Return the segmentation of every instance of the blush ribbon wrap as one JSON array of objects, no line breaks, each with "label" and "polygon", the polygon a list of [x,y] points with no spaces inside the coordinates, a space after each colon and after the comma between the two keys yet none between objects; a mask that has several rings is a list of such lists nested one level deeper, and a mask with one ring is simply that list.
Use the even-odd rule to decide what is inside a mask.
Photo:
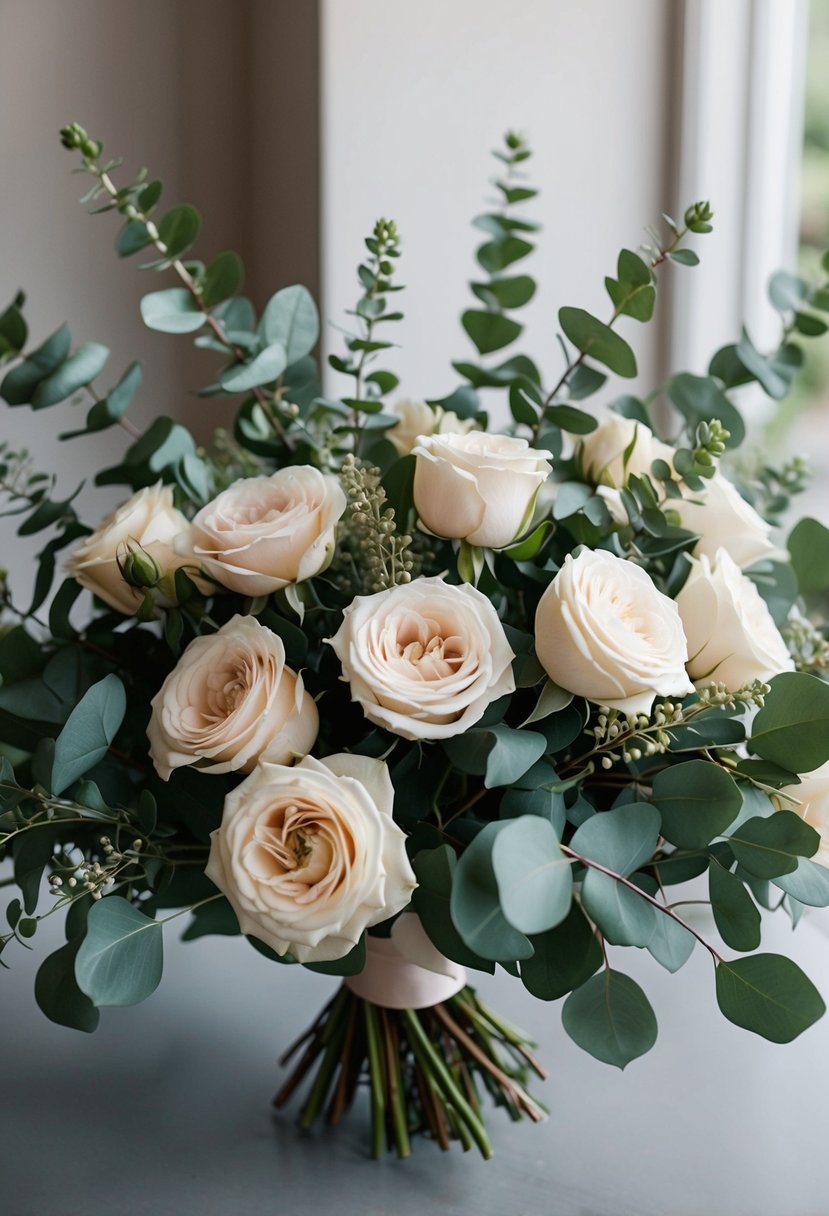
[{"label": "blush ribbon wrap", "polygon": [[431,942],[415,914],[405,913],[395,921],[390,938],[367,937],[367,953],[365,966],[359,974],[347,977],[344,982],[347,988],[357,996],[378,1006],[394,1009],[417,1009],[430,1007],[447,1000],[465,987],[467,980],[465,969],[442,955]]}]

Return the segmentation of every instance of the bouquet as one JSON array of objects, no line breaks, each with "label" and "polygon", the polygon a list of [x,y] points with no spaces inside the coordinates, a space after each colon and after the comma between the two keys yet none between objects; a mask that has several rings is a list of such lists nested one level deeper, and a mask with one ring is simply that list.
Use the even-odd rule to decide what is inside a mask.
[{"label": "bouquet", "polygon": [[34,457],[0,442],[0,487],[21,536],[47,533],[26,605],[0,581],[0,847],[13,865],[2,961],[33,941],[44,918],[64,912],[67,942],[40,963],[34,997],[49,1019],[92,1032],[103,1008],[147,999],[162,979],[164,933],[240,935],[279,967],[302,966],[343,978],[335,995],[287,1058],[295,1060],[275,1103],[301,1092],[300,1123],[338,1122],[364,1087],[370,1095],[372,1152],[409,1154],[414,1131],[492,1154],[483,1111],[489,1098],[514,1117],[544,1118],[529,1077],[544,1074],[524,1036],[478,998],[470,975],[502,967],[539,1000],[558,1001],[568,1036],[599,1060],[623,1068],[654,1045],[658,1024],[645,992],[624,970],[621,947],[641,949],[673,973],[699,948],[712,958],[713,995],[729,1021],[781,1044],[799,1035],[825,1011],[819,992],[790,958],[761,951],[761,909],[779,910],[795,923],[809,907],[829,905],[829,644],[824,614],[829,583],[829,529],[804,518],[783,542],[773,530],[808,477],[803,463],[745,465],[739,487],[726,471],[746,432],[737,402],[744,384],[784,398],[802,360],[802,341],[827,331],[829,288],[780,272],[769,288],[782,322],[778,348],[761,352],[746,333],[714,354],[706,375],[677,372],[643,399],[618,390],[638,369],[625,333],[652,318],[661,277],[697,263],[692,241],[711,230],[712,210],[701,202],[617,258],[607,322],[576,306],[558,312],[563,369],[551,375],[520,349],[518,311],[535,293],[534,279],[515,269],[534,249],[525,140],[511,133],[498,151],[497,205],[474,221],[483,236],[463,330],[475,353],[457,362],[444,395],[400,401],[392,363],[401,240],[395,223],[381,218],[368,236],[343,352],[329,358],[336,389],[318,379],[318,310],[303,286],[280,287],[259,313],[241,292],[242,264],[232,251],[204,264],[191,255],[201,220],[191,205],[161,206],[162,184],[143,173],[124,183],[99,143],[75,123],[60,133],[92,184],[86,199],[121,219],[114,248],[176,281],[142,297],[141,316],[150,329],[193,336],[218,369],[199,394],[237,402],[235,422],[204,447],[166,414],[140,434],[127,413],[142,380],[138,362],[97,388],[110,352],[96,341],[74,345],[68,327],[30,344],[21,292],[0,317],[3,409],[85,403],[84,421],[60,438],[93,444],[95,433],[119,424],[130,437],[121,464],[95,472],[95,484],[123,486],[123,503],[104,520],[81,521],[71,496]]}]

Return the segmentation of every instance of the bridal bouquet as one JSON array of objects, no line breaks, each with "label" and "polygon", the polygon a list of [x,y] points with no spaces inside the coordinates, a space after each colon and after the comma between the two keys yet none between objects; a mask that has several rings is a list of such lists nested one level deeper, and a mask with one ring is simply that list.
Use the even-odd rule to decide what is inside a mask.
[{"label": "bridal bouquet", "polygon": [[511,133],[498,153],[497,204],[474,221],[482,236],[471,306],[460,319],[470,348],[438,395],[400,401],[391,369],[401,240],[393,221],[376,222],[357,271],[359,294],[325,388],[318,379],[318,311],[303,286],[280,287],[260,312],[241,294],[242,264],[230,251],[205,264],[191,256],[201,220],[190,205],[161,206],[162,184],[145,176],[119,184],[100,144],[76,124],[61,133],[92,182],[86,199],[121,218],[115,250],[177,280],[142,297],[141,316],[150,329],[193,336],[217,366],[201,396],[236,401],[235,423],[202,449],[171,415],[138,432],[127,412],[142,380],[138,362],[112,375],[104,345],[73,342],[68,327],[30,344],[21,292],[0,317],[3,408],[85,405],[71,441],[119,424],[130,438],[120,465],[96,472],[95,484],[123,486],[121,506],[105,519],[80,520],[73,495],[32,456],[0,441],[0,488],[23,536],[46,532],[30,603],[18,603],[0,580],[0,847],[11,862],[3,963],[54,913],[65,912],[67,942],[40,963],[34,997],[49,1019],[92,1032],[102,1007],[141,1002],[160,984],[166,933],[240,935],[282,969],[301,964],[344,981],[302,1040],[277,1104],[302,1087],[301,1124],[340,1119],[362,1087],[370,1094],[372,1151],[409,1153],[412,1132],[492,1153],[482,1114],[487,1095],[515,1118],[544,1116],[528,1088],[533,1046],[479,999],[469,973],[502,967],[541,1001],[558,1001],[569,1037],[600,1060],[623,1068],[654,1045],[658,1023],[644,991],[623,969],[621,946],[641,949],[673,973],[699,948],[712,959],[712,995],[728,1020],[780,1044],[795,1038],[825,1011],[819,992],[789,957],[760,951],[762,909],[780,910],[796,923],[808,906],[829,905],[829,644],[823,620],[829,583],[829,530],[806,518],[784,540],[772,531],[807,478],[802,462],[746,468],[738,486],[726,470],[746,431],[736,402],[746,384],[784,398],[802,360],[802,341],[827,330],[829,286],[778,273],[769,290],[782,319],[779,347],[761,352],[746,333],[714,354],[707,374],[677,373],[642,399],[619,391],[638,366],[625,334],[653,316],[659,280],[697,262],[688,240],[711,230],[709,205],[696,203],[636,252],[624,249],[607,283],[608,320],[572,306],[558,312],[563,369],[552,377],[525,353],[501,354],[523,334],[515,314],[535,293],[534,279],[515,269],[533,250],[526,142]]}]

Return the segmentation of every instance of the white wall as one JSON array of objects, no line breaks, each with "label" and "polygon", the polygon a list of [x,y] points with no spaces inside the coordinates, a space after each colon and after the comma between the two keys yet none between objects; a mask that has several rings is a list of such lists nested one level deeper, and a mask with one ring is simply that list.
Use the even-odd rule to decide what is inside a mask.
[{"label": "white wall", "polygon": [[[495,163],[489,153],[509,126],[526,133],[536,153],[529,167],[543,193],[528,212],[544,223],[537,254],[524,264],[542,286],[527,310],[527,345],[554,382],[563,364],[555,338],[557,309],[564,304],[584,306],[602,317],[609,311],[603,276],[614,273],[617,251],[646,239],[642,228],[676,203],[670,193],[668,78],[672,54],[673,0],[580,0],[524,0],[517,6],[498,0],[420,0],[414,5],[382,0],[322,0],[323,290],[327,315],[338,324],[357,298],[355,270],[364,237],[379,214],[397,219],[406,244],[400,274],[408,289],[398,297],[407,319],[393,337],[404,344],[391,360],[409,396],[439,396],[458,383],[449,361],[475,355],[457,317],[472,301],[466,283],[475,272],[474,249],[482,238],[469,221],[483,209]],[[654,384],[658,329],[625,320],[620,330],[635,343],[644,385]],[[329,328],[329,349],[340,350],[340,334]]]}]

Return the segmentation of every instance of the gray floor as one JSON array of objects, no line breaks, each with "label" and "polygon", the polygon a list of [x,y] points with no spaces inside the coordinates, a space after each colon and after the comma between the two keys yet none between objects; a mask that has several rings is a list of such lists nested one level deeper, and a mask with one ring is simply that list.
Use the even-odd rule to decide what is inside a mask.
[{"label": "gray floor", "polygon": [[[502,1010],[535,1034],[552,1075],[542,1092],[553,1113],[541,1128],[492,1118],[497,1157],[490,1164],[422,1142],[409,1162],[371,1162],[366,1155],[366,1112],[362,1108],[337,1134],[300,1138],[288,1118],[273,1119],[268,1104],[278,1078],[277,1055],[331,990],[332,981],[297,971],[288,975],[236,940],[208,939],[182,946],[169,934],[167,971],[161,989],[140,1008],[106,1011],[99,1032],[89,1037],[51,1026],[35,1008],[30,986],[36,960],[16,950],[13,972],[1,974],[0,1027],[0,1212],[5,1216],[83,1216],[98,1210],[112,1216],[262,1216],[280,1213],[350,1216],[407,1216],[432,1211],[485,1216],[733,1216],[825,1216],[829,1206],[825,1167],[829,1022],[821,1023],[790,1047],[773,1047],[726,1024],[715,1008],[710,962],[698,951],[680,976],[671,978],[638,952],[626,951],[625,965],[645,984],[660,1018],[660,1039],[651,1054],[621,1073],[598,1064],[574,1047],[560,1029],[559,1009],[534,1002],[506,975],[479,985]],[[817,914],[791,935],[782,917],[768,940],[768,948],[795,952],[826,994],[829,916]]]}]

